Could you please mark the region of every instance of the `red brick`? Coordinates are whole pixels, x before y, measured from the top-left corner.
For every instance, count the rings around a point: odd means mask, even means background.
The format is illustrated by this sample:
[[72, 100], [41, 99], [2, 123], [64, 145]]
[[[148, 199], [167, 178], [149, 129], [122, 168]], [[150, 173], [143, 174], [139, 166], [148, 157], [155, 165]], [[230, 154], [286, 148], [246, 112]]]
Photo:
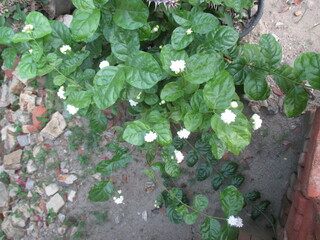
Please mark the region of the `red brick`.
[[310, 240], [314, 239], [313, 236], [313, 235], [315, 228], [316, 218], [314, 206], [311, 200], [308, 202], [312, 204], [307, 204], [305, 210], [304, 219], [303, 217], [303, 222], [298, 235], [298, 239], [310, 239]]
[[312, 201], [309, 200], [304, 197], [300, 191], [296, 191], [295, 193], [294, 200], [294, 206], [297, 210], [298, 213], [304, 215], [307, 205], [310, 204], [312, 205]]
[[32, 118], [33, 126], [38, 129], [41, 129], [42, 128], [41, 124], [42, 122], [37, 120], [38, 117], [45, 117], [47, 114], [47, 109], [42, 105], [35, 107], [32, 111]]
[[286, 198], [291, 202], [293, 201], [294, 193], [294, 191], [292, 187], [288, 187], [286, 194]]
[[316, 221], [315, 230], [315, 234], [316, 240], [320, 240], [320, 219], [318, 219], [317, 223]]
[[299, 231], [302, 226], [304, 217], [302, 217], [304, 216], [300, 214], [296, 214], [296, 215], [293, 222], [293, 228], [295, 231]]
[[251, 235], [243, 231], [240, 231], [238, 238], [238, 240], [251, 240]]

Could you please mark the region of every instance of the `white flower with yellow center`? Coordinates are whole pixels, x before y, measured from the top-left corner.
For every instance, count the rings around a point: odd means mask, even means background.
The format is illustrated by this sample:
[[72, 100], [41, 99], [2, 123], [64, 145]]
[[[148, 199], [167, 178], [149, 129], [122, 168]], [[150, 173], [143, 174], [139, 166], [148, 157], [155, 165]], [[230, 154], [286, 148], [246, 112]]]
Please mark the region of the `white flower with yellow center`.
[[31, 33], [34, 29], [33, 25], [29, 24], [27, 24], [27, 26], [26, 24], [22, 30], [22, 32], [29, 33]]
[[100, 61], [99, 68], [102, 69], [105, 67], [106, 67], [110, 66], [109, 62], [107, 60], [105, 60], [101, 62]]
[[157, 134], [155, 132], [151, 131], [150, 131], [144, 136], [144, 140], [147, 142], [152, 142], [157, 139]]
[[236, 118], [236, 116], [231, 110], [227, 109], [221, 114], [221, 119], [224, 123], [229, 124], [233, 122], [235, 122]]
[[71, 105], [67, 105], [66, 110], [72, 115], [76, 114], [78, 112], [79, 108], [77, 108]]
[[71, 52], [71, 47], [68, 45], [64, 45], [60, 48], [60, 52], [63, 54], [67, 54], [70, 50]]
[[178, 74], [184, 71], [186, 67], [186, 62], [183, 60], [177, 60], [175, 61], [171, 61], [170, 69], [176, 74]]

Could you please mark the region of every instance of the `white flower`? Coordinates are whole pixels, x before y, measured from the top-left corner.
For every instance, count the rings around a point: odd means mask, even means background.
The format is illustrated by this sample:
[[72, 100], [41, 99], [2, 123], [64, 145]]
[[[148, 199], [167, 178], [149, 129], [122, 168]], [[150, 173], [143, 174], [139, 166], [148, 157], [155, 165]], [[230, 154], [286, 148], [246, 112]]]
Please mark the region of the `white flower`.
[[238, 103], [236, 101], [232, 101], [231, 104], [232, 109], [233, 108], [237, 108], [238, 107]]
[[33, 50], [34, 49], [29, 49], [29, 53], [32, 54]]
[[182, 139], [187, 139], [189, 137], [190, 133], [191, 132], [186, 129], [181, 129], [181, 130], [177, 132], [179, 138]]
[[122, 204], [124, 200], [124, 197], [121, 195], [117, 197], [113, 197], [114, 202], [117, 204]]
[[230, 216], [227, 220], [229, 225], [232, 226], [240, 228], [243, 227], [243, 223], [241, 218], [239, 217]]
[[189, 35], [193, 33], [191, 32], [193, 32], [191, 28], [190, 28], [186, 30], [186, 34]]
[[180, 73], [184, 71], [186, 66], [186, 62], [183, 60], [178, 60], [174, 61], [171, 61], [171, 65], [170, 67], [171, 71], [175, 72], [176, 74]]
[[155, 132], [151, 131], [150, 131], [144, 136], [144, 140], [147, 142], [153, 142], [156, 138], [157, 140], [157, 134]]
[[29, 24], [27, 24], [27, 26], [26, 24], [22, 30], [22, 32], [31, 33], [32, 32], [34, 28], [33, 25]]
[[60, 50], [62, 54], [67, 54], [68, 51], [71, 51], [71, 47], [68, 45], [63, 45], [60, 49]]
[[139, 103], [131, 99], [129, 101], [130, 106], [135, 106]]
[[253, 122], [253, 129], [256, 130], [260, 128], [262, 124], [262, 121], [259, 115], [255, 114], [251, 117], [251, 118]]
[[122, 193], [122, 190], [119, 190], [117, 191], [119, 195], [120, 194]]
[[110, 66], [109, 62], [107, 60], [103, 60], [105, 61], [100, 62], [99, 67], [101, 69], [105, 67]]
[[80, 108], [77, 108], [71, 105], [67, 105], [66, 110], [72, 115], [76, 114], [79, 109]]
[[227, 109], [226, 108], [225, 113], [224, 111], [221, 115], [221, 119], [224, 123], [229, 124], [233, 122], [235, 122], [236, 116], [231, 110]]
[[58, 91], [57, 94], [58, 97], [62, 99], [66, 99], [64, 88], [65, 87], [61, 86]]
[[160, 205], [158, 201], [156, 200], [154, 204], [155, 209], [156, 208], [160, 208]]
[[156, 25], [151, 31], [151, 33], [155, 33], [158, 32], [159, 28], [159, 25]]
[[184, 157], [184, 156], [181, 151], [175, 150], [174, 151], [175, 157], [178, 163], [181, 163], [183, 161]]
[[158, 104], [161, 105], [162, 105], [166, 103], [165, 100], [160, 100], [162, 101]]

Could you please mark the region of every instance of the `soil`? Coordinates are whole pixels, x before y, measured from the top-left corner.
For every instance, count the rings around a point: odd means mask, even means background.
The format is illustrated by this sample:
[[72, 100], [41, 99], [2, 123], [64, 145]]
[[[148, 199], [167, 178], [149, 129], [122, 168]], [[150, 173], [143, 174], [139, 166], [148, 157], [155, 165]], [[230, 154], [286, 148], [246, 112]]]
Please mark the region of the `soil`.
[[[76, 173], [79, 177], [76, 183], [65, 188], [77, 190], [75, 202], [67, 202], [60, 212], [64, 214], [69, 222], [84, 222], [83, 226], [79, 226], [73, 230], [71, 226], [64, 238], [56, 231], [61, 224], [57, 218], [50, 227], [43, 230], [40, 235], [40, 239], [71, 239], [70, 231], [78, 231], [79, 239], [96, 240], [126, 240], [130, 239], [141, 240], [169, 240], [173, 239], [190, 240], [200, 240], [198, 224], [191, 226], [184, 224], [176, 225], [170, 222], [162, 209], [154, 208], [154, 202], [158, 194], [163, 190], [159, 184], [155, 182], [155, 189], [150, 192], [145, 192], [145, 185], [151, 180], [141, 171], [146, 167], [144, 155], [137, 152], [130, 145], [124, 145], [132, 150], [133, 162], [124, 169], [118, 170], [111, 176], [117, 190], [121, 190], [124, 197], [124, 204], [115, 204], [112, 200], [101, 203], [93, 203], [87, 199], [89, 190], [97, 180], [91, 175], [89, 167], [81, 167], [77, 161], [78, 153], [69, 149], [65, 143], [70, 133], [67, 132], [55, 141], [45, 141], [56, 150], [56, 155], [46, 159], [46, 168], [38, 170], [42, 172], [37, 175], [39, 183], [49, 184], [56, 181], [55, 167], [48, 167], [50, 162], [55, 163], [67, 162], [66, 168], [70, 169], [70, 173]], [[282, 197], [285, 193], [291, 174], [296, 170], [299, 154], [302, 150], [306, 128], [305, 115], [291, 119], [286, 118], [281, 109], [278, 113], [264, 107], [257, 109], [250, 103], [245, 111], [248, 116], [252, 115], [254, 111], [259, 111], [263, 122], [262, 128], [256, 131], [253, 135], [251, 144], [238, 156], [230, 155], [228, 159], [239, 163], [242, 173], [247, 178], [240, 189], [244, 193], [254, 190], [260, 191], [262, 196], [261, 200], [268, 199], [271, 203], [266, 215], [278, 217]], [[299, 6], [293, 6], [285, 12], [279, 13], [287, 5], [285, 0], [267, 0], [265, 4], [264, 14], [260, 22], [253, 32], [243, 40], [255, 44], [263, 33], [274, 33], [283, 47], [283, 62], [293, 64], [294, 60], [299, 54], [309, 51], [320, 52], [320, 19], [320, 6], [316, 1], [304, 0]], [[190, 195], [194, 192], [206, 194], [214, 204], [206, 212], [211, 215], [219, 214], [218, 193], [212, 190], [210, 180], [192, 185], [183, 178], [180, 184], [186, 185]], [[272, 230], [265, 227], [267, 220], [263, 217], [256, 221], [250, 219], [250, 208], [241, 213], [244, 220], [244, 230], [253, 233], [263, 239], [268, 240], [272, 238]], [[92, 164], [96, 164], [102, 159], [111, 157], [113, 153], [104, 148], [102, 152], [95, 150], [90, 153]], [[115, 141], [114, 131], [105, 132], [99, 144], [102, 148], [107, 144]], [[317, 92], [309, 108], [311, 109], [318, 106]], [[78, 119], [76, 125], [87, 124], [85, 120]], [[296, 11], [301, 11], [303, 15], [297, 16], [293, 15]], [[98, 215], [105, 219], [99, 222]], [[182, 164], [183, 168], [188, 169], [186, 165]], [[147, 219], [143, 212], [147, 211]]]

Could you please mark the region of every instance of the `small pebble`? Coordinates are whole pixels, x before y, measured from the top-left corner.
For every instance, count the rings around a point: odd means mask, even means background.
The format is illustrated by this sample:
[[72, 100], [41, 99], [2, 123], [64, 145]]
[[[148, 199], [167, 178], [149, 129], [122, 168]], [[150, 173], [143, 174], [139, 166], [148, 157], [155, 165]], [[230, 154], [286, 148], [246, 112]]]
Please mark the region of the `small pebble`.
[[294, 13], [295, 17], [296, 15], [297, 17], [302, 15], [302, 11], [298, 10], [300, 11], [295, 11]]

